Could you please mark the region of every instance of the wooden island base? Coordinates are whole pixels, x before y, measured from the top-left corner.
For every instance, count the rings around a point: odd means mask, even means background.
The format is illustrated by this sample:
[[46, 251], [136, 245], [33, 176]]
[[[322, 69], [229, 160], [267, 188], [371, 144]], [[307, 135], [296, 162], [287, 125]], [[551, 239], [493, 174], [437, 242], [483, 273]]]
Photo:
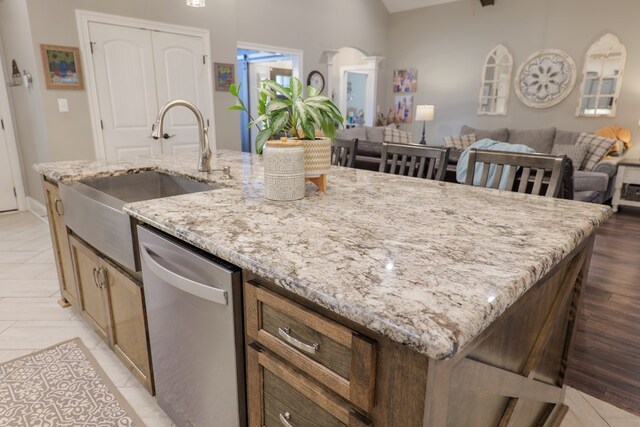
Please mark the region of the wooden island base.
[[594, 240], [593, 235], [533, 287], [477, 338], [448, 361], [429, 360], [426, 401], [424, 409], [424, 421], [414, 425], [435, 426], [559, 426], [568, 409], [564, 404], [564, 379], [571, 347], [576, 331], [578, 310], [586, 281]]
[[[377, 348], [375, 371], [375, 401], [372, 407], [365, 409], [356, 405], [351, 413], [362, 414], [369, 422], [359, 423], [347, 420], [348, 402], [341, 418], [339, 410], [334, 415], [338, 420], [335, 425], [400, 427], [529, 426], [559, 426], [568, 409], [564, 404], [564, 378], [577, 325], [577, 312], [586, 280], [594, 239], [592, 235], [526, 293], [478, 337], [448, 360], [434, 360], [341, 318], [282, 289], [261, 281], [264, 286], [313, 312], [321, 314], [375, 340]], [[264, 399], [269, 396], [264, 370], [257, 367], [261, 364], [250, 360], [259, 356], [250, 349], [247, 374], [250, 427], [270, 425]], [[256, 330], [262, 321], [255, 304], [245, 306], [248, 323]], [[303, 371], [289, 377], [294, 381], [307, 382], [312, 388], [315, 381]], [[249, 326], [248, 344], [260, 336], [252, 333]], [[261, 358], [268, 358], [271, 353], [267, 350]], [[310, 420], [302, 425], [319, 425]], [[291, 363], [283, 358], [284, 365]]]

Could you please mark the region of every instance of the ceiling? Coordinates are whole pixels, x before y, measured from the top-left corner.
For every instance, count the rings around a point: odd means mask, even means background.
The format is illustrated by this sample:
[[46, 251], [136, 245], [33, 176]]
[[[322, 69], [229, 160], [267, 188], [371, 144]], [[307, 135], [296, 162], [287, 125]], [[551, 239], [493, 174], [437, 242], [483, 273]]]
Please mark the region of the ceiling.
[[459, 0], [382, 0], [382, 1], [390, 13], [392, 13], [416, 9], [432, 6], [440, 4], [448, 3]]

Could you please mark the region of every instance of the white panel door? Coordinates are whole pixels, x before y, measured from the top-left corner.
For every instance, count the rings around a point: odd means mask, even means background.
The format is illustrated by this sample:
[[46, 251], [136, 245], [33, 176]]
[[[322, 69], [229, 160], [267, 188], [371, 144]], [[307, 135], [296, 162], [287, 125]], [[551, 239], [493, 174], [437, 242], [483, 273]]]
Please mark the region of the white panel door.
[[14, 185], [11, 173], [11, 166], [9, 162], [6, 137], [4, 129], [0, 129], [0, 212], [12, 210], [17, 210], [17, 199], [14, 193]]
[[103, 129], [103, 136], [106, 160], [125, 160], [134, 156], [161, 155], [161, 143], [150, 138], [152, 127], [158, 112], [151, 32], [147, 30], [97, 23], [89, 23], [89, 29], [93, 51], [92, 56], [97, 88], [99, 105]]
[[[183, 99], [194, 103], [202, 113], [206, 123], [211, 121], [211, 113], [213, 109], [210, 104], [212, 89], [208, 69], [211, 65], [205, 56], [204, 43], [202, 38], [163, 32], [153, 32], [152, 36], [158, 101], [160, 106], [173, 99]], [[184, 107], [176, 107], [169, 112], [165, 119], [163, 131], [171, 137], [162, 141], [163, 153], [172, 154], [188, 151], [198, 151], [198, 132], [197, 121], [194, 114]]]

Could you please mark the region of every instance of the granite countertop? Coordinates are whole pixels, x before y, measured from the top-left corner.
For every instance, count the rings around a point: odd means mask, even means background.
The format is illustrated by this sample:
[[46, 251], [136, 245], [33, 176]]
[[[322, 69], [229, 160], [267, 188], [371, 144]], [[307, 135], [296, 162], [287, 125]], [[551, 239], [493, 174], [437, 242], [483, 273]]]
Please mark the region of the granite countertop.
[[220, 183], [220, 188], [212, 191], [128, 204], [124, 209], [132, 216], [215, 255], [270, 280], [275, 284], [437, 360], [447, 358], [471, 341], [611, 215], [611, 209], [603, 206], [396, 176], [361, 170], [341, 168], [332, 168], [327, 194], [317, 193], [313, 184], [307, 184], [307, 198], [293, 202], [275, 202], [264, 199], [262, 159], [257, 156], [219, 150], [211, 164], [215, 168], [231, 165], [233, 180], [221, 181], [219, 171], [208, 174], [196, 172], [196, 155], [125, 162], [65, 162], [35, 165], [39, 172], [54, 180], [65, 181], [146, 170], [157, 170]]

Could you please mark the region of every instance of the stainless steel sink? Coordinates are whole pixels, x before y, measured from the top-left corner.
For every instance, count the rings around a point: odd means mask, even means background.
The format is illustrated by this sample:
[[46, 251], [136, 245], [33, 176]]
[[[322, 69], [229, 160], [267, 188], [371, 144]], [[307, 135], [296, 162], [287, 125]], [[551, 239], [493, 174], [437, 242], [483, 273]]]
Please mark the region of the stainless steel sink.
[[88, 179], [67, 184], [59, 184], [60, 194], [65, 210], [65, 224], [76, 234], [96, 249], [131, 271], [140, 271], [140, 265], [134, 224], [131, 219], [122, 209], [125, 204], [135, 202], [206, 191], [217, 189], [219, 186], [159, 172], [148, 171], [139, 173]]

